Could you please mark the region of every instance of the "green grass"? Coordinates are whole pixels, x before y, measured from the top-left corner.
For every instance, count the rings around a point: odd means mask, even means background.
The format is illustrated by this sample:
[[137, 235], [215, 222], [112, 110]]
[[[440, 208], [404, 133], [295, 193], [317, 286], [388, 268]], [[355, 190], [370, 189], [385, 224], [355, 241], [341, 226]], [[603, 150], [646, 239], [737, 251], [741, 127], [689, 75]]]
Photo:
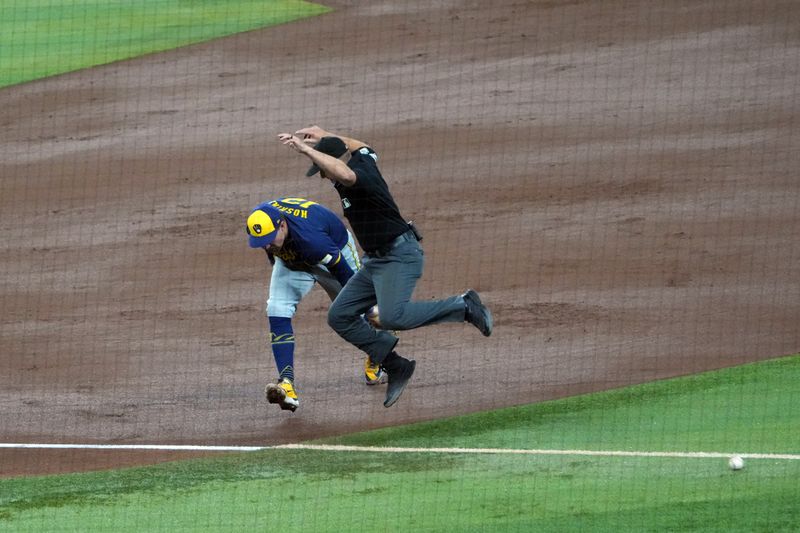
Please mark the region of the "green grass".
[[300, 0], [3, 0], [0, 4], [0, 87], [195, 43], [227, 35], [316, 15], [329, 11], [326, 7]]
[[[400, 454], [272, 449], [119, 471], [0, 480], [0, 530], [185, 531], [264, 530], [282, 522], [299, 531], [794, 531], [800, 522], [800, 460], [747, 459], [744, 471], [731, 472], [723, 458], [685, 458], [407, 453]], [[796, 356], [720, 371], [561, 400], [316, 441], [370, 446], [479, 447], [738, 452], [800, 454], [800, 357]]]
[[800, 358], [794, 357], [631, 387], [540, 404], [421, 424], [326, 440], [327, 443], [362, 445], [396, 445], [399, 438], [406, 446], [433, 446], [432, 439], [440, 446], [456, 447], [541, 448], [609, 450], [693, 451], [700, 450], [775, 453], [800, 453]]

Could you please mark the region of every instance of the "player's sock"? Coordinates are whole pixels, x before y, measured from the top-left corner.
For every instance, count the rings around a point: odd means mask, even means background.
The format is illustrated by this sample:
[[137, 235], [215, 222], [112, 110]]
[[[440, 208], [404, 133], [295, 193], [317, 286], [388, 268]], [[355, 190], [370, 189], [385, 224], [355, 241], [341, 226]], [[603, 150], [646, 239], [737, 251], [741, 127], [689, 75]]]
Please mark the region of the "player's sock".
[[279, 374], [279, 379], [285, 378], [292, 382], [294, 381], [293, 366], [295, 339], [290, 318], [269, 316], [269, 320], [271, 333], [271, 345], [273, 354]]

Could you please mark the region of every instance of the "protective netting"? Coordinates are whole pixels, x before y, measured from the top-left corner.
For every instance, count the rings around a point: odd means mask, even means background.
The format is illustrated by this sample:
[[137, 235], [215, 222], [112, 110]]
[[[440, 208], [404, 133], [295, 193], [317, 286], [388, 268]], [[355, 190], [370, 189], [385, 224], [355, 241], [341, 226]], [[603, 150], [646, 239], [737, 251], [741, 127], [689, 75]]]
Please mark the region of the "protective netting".
[[[0, 442], [9, 443], [256, 445], [292, 443], [579, 395], [795, 354], [800, 350], [800, 140], [797, 127], [800, 78], [800, 9], [795, 1], [694, 0], [574, 2], [544, 1], [336, 1], [331, 3], [148, 0], [138, 3], [10, 0], [0, 6], [0, 416]], [[420, 227], [426, 265], [413, 299], [429, 301], [476, 289], [494, 315], [495, 329], [488, 339], [467, 323], [444, 323], [398, 332], [397, 353], [418, 361], [414, 376], [396, 406], [383, 408], [386, 385], [364, 386], [364, 354], [328, 327], [329, 295], [317, 285], [300, 302], [292, 319], [297, 412], [282, 410], [264, 399], [264, 386], [278, 377], [265, 310], [273, 268], [262, 251], [249, 248], [245, 219], [258, 204], [285, 196], [321, 203], [345, 222], [342, 199], [329, 180], [304, 176], [311, 161], [277, 138], [311, 125], [369, 144], [402, 216]], [[172, 451], [28, 450], [0, 449], [0, 475], [21, 475], [94, 470], [183, 458], [192, 454]], [[726, 400], [708, 410], [745, 409], [754, 428], [768, 414], [768, 394], [745, 397], [732, 387]], [[467, 508], [495, 493], [454, 488], [450, 504]], [[225, 529], [224, 511], [202, 510], [194, 528]], [[599, 424], [652, 430], [653, 418], [645, 414]], [[754, 440], [748, 452], [798, 453], [800, 449], [766, 449]], [[322, 509], [333, 496], [321, 490], [310, 497]], [[315, 531], [336, 523], [333, 517], [305, 523]], [[439, 446], [439, 429], [417, 443]], [[341, 490], [368, 493], [373, 489], [355, 483]], [[488, 468], [470, 463], [465, 480]], [[534, 526], [524, 521], [503, 523], [511, 530]], [[603, 448], [602, 432], [583, 444]], [[43, 530], [69, 527], [42, 519]], [[536, 476], [529, 463], [519, 475]], [[354, 518], [352, 529], [371, 529]], [[574, 444], [565, 436], [557, 449]]]

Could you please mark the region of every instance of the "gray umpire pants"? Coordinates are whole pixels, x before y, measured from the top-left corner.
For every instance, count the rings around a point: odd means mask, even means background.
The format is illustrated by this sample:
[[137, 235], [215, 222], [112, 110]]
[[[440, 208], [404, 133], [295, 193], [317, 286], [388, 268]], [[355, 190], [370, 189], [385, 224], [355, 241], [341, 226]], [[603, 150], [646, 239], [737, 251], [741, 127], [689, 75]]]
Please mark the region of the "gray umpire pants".
[[[418, 242], [412, 238], [403, 239], [384, 255], [380, 257], [366, 255], [361, 269], [355, 272], [329, 308], [328, 323], [342, 338], [368, 354], [374, 363], [380, 364], [397, 344], [398, 338], [386, 330], [409, 330], [432, 324], [447, 322], [463, 322], [465, 317], [465, 304], [462, 296], [453, 296], [442, 300], [410, 301], [417, 282], [423, 273], [424, 254]], [[363, 314], [376, 304], [379, 308], [380, 319], [383, 330], [376, 330], [364, 319]]]

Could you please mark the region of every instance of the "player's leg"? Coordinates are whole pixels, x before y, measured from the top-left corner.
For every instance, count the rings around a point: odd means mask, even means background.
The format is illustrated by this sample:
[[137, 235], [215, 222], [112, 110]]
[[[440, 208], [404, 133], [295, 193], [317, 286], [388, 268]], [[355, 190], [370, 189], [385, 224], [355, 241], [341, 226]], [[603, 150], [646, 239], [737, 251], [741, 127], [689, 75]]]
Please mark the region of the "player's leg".
[[299, 405], [299, 400], [294, 389], [294, 362], [295, 338], [291, 321], [302, 298], [311, 290], [315, 281], [313, 276], [306, 272], [291, 270], [277, 257], [272, 272], [266, 311], [270, 328], [271, 348], [278, 372], [278, 379], [268, 384], [265, 391], [269, 403], [278, 403], [282, 409], [295, 410]]

